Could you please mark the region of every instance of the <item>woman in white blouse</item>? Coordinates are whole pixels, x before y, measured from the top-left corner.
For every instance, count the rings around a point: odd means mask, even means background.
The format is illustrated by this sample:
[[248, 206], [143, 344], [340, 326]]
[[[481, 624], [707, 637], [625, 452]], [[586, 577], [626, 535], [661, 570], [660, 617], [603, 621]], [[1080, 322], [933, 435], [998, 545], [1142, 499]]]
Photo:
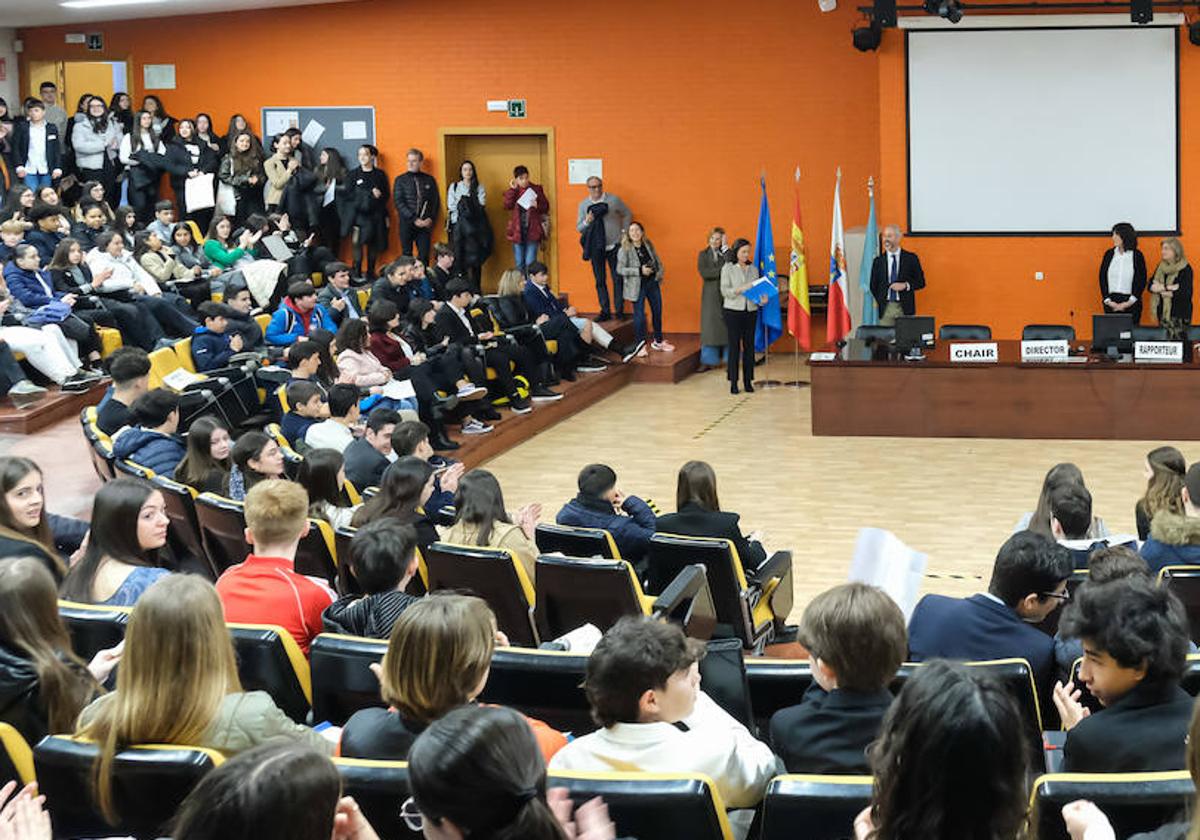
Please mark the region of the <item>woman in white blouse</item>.
[[102, 296], [114, 296], [118, 301], [133, 303], [156, 320], [167, 336], [184, 337], [191, 335], [199, 324], [190, 317], [187, 302], [177, 294], [163, 291], [156, 281], [133, 257], [125, 248], [123, 238], [114, 231], [105, 231], [95, 238], [97, 247], [88, 252], [85, 259], [94, 278], [108, 271], [108, 277], [101, 283], [92, 282], [95, 292]]
[[1137, 246], [1137, 234], [1132, 225], [1126, 222], [1114, 224], [1112, 231], [1113, 246], [1105, 252], [1099, 271], [1099, 280], [1104, 312], [1111, 314], [1130, 314], [1135, 324], [1139, 323], [1142, 311], [1142, 297], [1147, 284], [1147, 269], [1144, 256]]

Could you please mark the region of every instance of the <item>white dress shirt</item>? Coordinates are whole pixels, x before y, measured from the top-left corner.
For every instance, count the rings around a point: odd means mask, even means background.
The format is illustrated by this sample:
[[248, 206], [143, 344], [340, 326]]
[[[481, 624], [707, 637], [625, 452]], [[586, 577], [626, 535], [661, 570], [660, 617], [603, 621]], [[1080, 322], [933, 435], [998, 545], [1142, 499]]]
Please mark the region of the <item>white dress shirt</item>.
[[1108, 269], [1108, 287], [1109, 293], [1131, 294], [1134, 274], [1133, 259], [1133, 252], [1115, 250]]
[[342, 452], [354, 441], [354, 435], [348, 427], [334, 419], [330, 418], [309, 427], [304, 438], [306, 444], [311, 448], [327, 448]]
[[24, 165], [27, 171], [32, 174], [49, 174], [48, 160], [47, 155], [46, 122], [29, 123], [29, 143], [26, 161]]

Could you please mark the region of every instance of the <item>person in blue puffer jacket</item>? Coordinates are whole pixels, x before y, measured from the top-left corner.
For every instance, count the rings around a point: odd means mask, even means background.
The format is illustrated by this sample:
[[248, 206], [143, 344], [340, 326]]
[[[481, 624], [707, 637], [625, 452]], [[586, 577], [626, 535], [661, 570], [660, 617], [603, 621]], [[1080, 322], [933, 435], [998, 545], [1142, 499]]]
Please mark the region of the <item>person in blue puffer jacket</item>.
[[305, 279], [288, 285], [288, 293], [272, 317], [266, 330], [265, 337], [268, 344], [278, 346], [286, 346], [310, 335], [312, 331], [320, 329], [336, 331], [337, 327], [332, 316], [325, 307], [317, 303], [317, 294], [311, 283]]
[[113, 443], [114, 456], [120, 460], [127, 460], [146, 468], [158, 475], [173, 476], [176, 468], [186, 453], [185, 443], [176, 434], [179, 421], [179, 396], [165, 388], [156, 388], [137, 398], [132, 407], [134, 424], [118, 434]]
[[616, 474], [609, 466], [602, 464], [591, 464], [584, 467], [578, 478], [578, 495], [564, 506], [557, 515], [556, 522], [561, 525], [604, 529], [610, 532], [622, 557], [632, 563], [640, 575], [644, 572], [646, 551], [656, 530], [656, 516], [652, 508], [638, 496], [625, 496], [616, 486]]
[[193, 334], [191, 349], [194, 366], [198, 372], [206, 372], [220, 369], [228, 365], [230, 358], [243, 349], [243, 339], [239, 333], [227, 334], [229, 308], [222, 304], [211, 302], [201, 303], [196, 309], [203, 321], [203, 326], [198, 327]]

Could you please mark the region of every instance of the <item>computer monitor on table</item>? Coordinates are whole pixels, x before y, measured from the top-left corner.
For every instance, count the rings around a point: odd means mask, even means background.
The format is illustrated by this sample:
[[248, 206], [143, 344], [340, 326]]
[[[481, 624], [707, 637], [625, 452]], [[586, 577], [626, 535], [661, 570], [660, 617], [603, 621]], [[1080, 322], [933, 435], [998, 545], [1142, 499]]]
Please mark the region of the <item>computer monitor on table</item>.
[[1132, 336], [1133, 320], [1132, 314], [1099, 314], [1093, 316], [1093, 330], [1092, 349], [1111, 355], [1133, 353], [1133, 340]]
[[895, 344], [897, 352], [915, 352], [921, 349], [934, 346], [934, 339], [935, 321], [933, 317], [925, 316], [903, 316], [896, 319], [895, 324]]

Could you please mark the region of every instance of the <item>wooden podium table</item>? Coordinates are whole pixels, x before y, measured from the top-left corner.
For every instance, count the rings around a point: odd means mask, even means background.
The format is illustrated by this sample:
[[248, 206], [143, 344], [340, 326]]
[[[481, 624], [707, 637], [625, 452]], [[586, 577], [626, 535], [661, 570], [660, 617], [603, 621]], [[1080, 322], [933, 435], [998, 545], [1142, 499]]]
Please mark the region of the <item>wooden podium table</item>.
[[1182, 364], [1114, 362], [1095, 356], [1079, 356], [1066, 363], [1021, 363], [1019, 341], [999, 341], [999, 363], [950, 363], [948, 342], [940, 342], [919, 361], [882, 357], [861, 342], [852, 341], [837, 361], [811, 362], [812, 428], [813, 435], [1083, 439], [1200, 440], [1200, 365], [1193, 360]]

